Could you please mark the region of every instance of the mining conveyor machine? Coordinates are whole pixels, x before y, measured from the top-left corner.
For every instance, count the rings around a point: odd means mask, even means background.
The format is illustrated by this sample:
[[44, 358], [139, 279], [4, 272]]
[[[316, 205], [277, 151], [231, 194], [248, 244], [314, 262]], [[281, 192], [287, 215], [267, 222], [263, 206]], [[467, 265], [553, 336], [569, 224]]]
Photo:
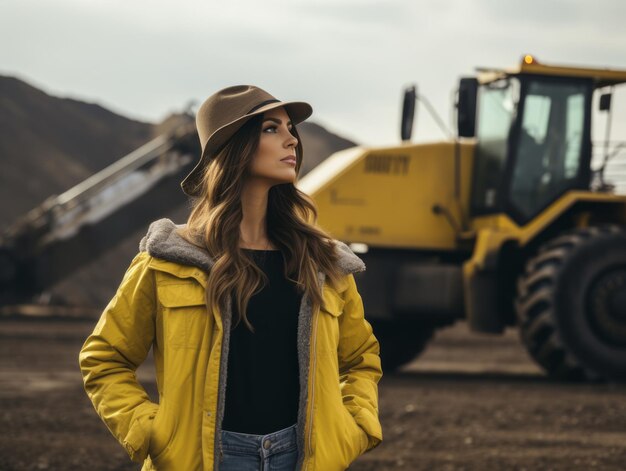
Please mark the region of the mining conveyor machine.
[[16, 221], [0, 234], [0, 306], [30, 303], [41, 293], [119, 243], [130, 234], [172, 209], [184, 203], [186, 198], [178, 184], [190, 170], [199, 153], [198, 139], [192, 117], [184, 114], [183, 119], [176, 128], [154, 139], [63, 193], [49, 197], [41, 204]]

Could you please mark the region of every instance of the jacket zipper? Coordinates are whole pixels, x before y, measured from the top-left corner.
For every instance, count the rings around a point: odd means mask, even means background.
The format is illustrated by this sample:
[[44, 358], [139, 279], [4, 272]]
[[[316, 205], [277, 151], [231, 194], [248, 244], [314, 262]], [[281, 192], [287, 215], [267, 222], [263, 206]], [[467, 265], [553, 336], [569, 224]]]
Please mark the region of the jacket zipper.
[[[220, 391], [223, 380], [224, 370], [222, 367], [222, 361], [224, 357], [224, 353], [226, 337], [230, 343], [230, 332], [226, 332], [224, 317], [220, 314], [222, 326], [222, 342], [220, 348], [220, 357], [217, 394], [216, 401], [216, 406], [214, 414], [215, 418], [215, 424], [214, 431], [215, 429], [214, 442], [214, 470], [219, 471], [221, 460], [223, 453], [221, 438], [221, 424], [223, 416], [223, 411], [220, 413]], [[230, 329], [230, 321], [228, 326]]]
[[312, 456], [313, 452], [311, 442], [312, 444], [312, 425], [313, 419], [315, 394], [316, 350], [317, 321], [319, 309], [315, 311], [313, 318], [313, 332], [311, 340], [312, 344], [313, 357], [311, 375], [311, 383], [310, 406], [309, 427], [307, 437], [307, 443], [308, 455]]
[[[220, 395], [220, 387], [222, 380], [222, 371], [221, 364], [219, 365], [220, 371], [218, 377], [218, 385], [217, 398], [215, 412], [215, 417], [216, 423], [214, 428], [215, 432], [214, 437], [214, 470], [218, 471], [219, 469], [222, 456], [221, 435], [221, 430], [217, 423], [218, 419], [218, 415]], [[221, 362], [221, 355], [223, 355], [224, 345], [224, 341], [222, 337], [222, 344], [220, 348], [220, 364]]]

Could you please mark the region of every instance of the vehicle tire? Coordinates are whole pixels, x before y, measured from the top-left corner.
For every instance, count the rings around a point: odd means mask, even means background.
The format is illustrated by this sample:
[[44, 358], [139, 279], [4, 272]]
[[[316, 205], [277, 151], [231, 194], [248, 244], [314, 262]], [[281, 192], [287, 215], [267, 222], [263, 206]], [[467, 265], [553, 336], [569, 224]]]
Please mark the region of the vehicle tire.
[[413, 360], [416, 356], [422, 352], [433, 335], [434, 327], [429, 325], [415, 321], [378, 319], [368, 319], [372, 326], [374, 333], [380, 345], [380, 354], [383, 372], [392, 372]]
[[517, 288], [516, 309], [521, 338], [531, 356], [554, 378], [573, 381], [626, 380], [626, 230], [622, 227], [612, 225], [573, 229], [543, 244], [536, 255], [527, 262], [524, 274], [519, 277]]

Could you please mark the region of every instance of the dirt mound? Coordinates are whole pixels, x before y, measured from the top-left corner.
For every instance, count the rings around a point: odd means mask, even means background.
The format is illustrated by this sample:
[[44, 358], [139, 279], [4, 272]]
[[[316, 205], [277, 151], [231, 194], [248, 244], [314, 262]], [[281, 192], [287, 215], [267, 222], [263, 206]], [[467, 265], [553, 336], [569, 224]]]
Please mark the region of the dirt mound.
[[54, 97], [14, 77], [0, 76], [0, 153], [2, 157], [0, 165], [0, 201], [5, 202], [0, 207], [0, 228], [4, 228], [14, 219], [39, 204], [48, 196], [61, 193], [146, 142], [152, 135], [152, 124], [135, 121], [113, 113], [98, 105], [65, 98]]

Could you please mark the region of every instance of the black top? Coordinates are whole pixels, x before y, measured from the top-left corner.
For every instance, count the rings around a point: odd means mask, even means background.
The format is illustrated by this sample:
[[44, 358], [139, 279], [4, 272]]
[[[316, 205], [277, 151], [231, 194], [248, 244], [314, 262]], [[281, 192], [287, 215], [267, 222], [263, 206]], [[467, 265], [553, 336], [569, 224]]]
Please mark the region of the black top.
[[[297, 336], [298, 316], [301, 298], [294, 283], [287, 280], [283, 273], [284, 260], [280, 250], [264, 250], [244, 249], [253, 256], [256, 264], [268, 276], [269, 282], [261, 291], [250, 298], [247, 309], [247, 318], [256, 330], [253, 334], [241, 320], [231, 334], [229, 348], [225, 408], [222, 429], [230, 431], [263, 435], [286, 428], [296, 423], [299, 401], [299, 374], [297, 350]], [[237, 308], [233, 298], [233, 320], [237, 319]]]

